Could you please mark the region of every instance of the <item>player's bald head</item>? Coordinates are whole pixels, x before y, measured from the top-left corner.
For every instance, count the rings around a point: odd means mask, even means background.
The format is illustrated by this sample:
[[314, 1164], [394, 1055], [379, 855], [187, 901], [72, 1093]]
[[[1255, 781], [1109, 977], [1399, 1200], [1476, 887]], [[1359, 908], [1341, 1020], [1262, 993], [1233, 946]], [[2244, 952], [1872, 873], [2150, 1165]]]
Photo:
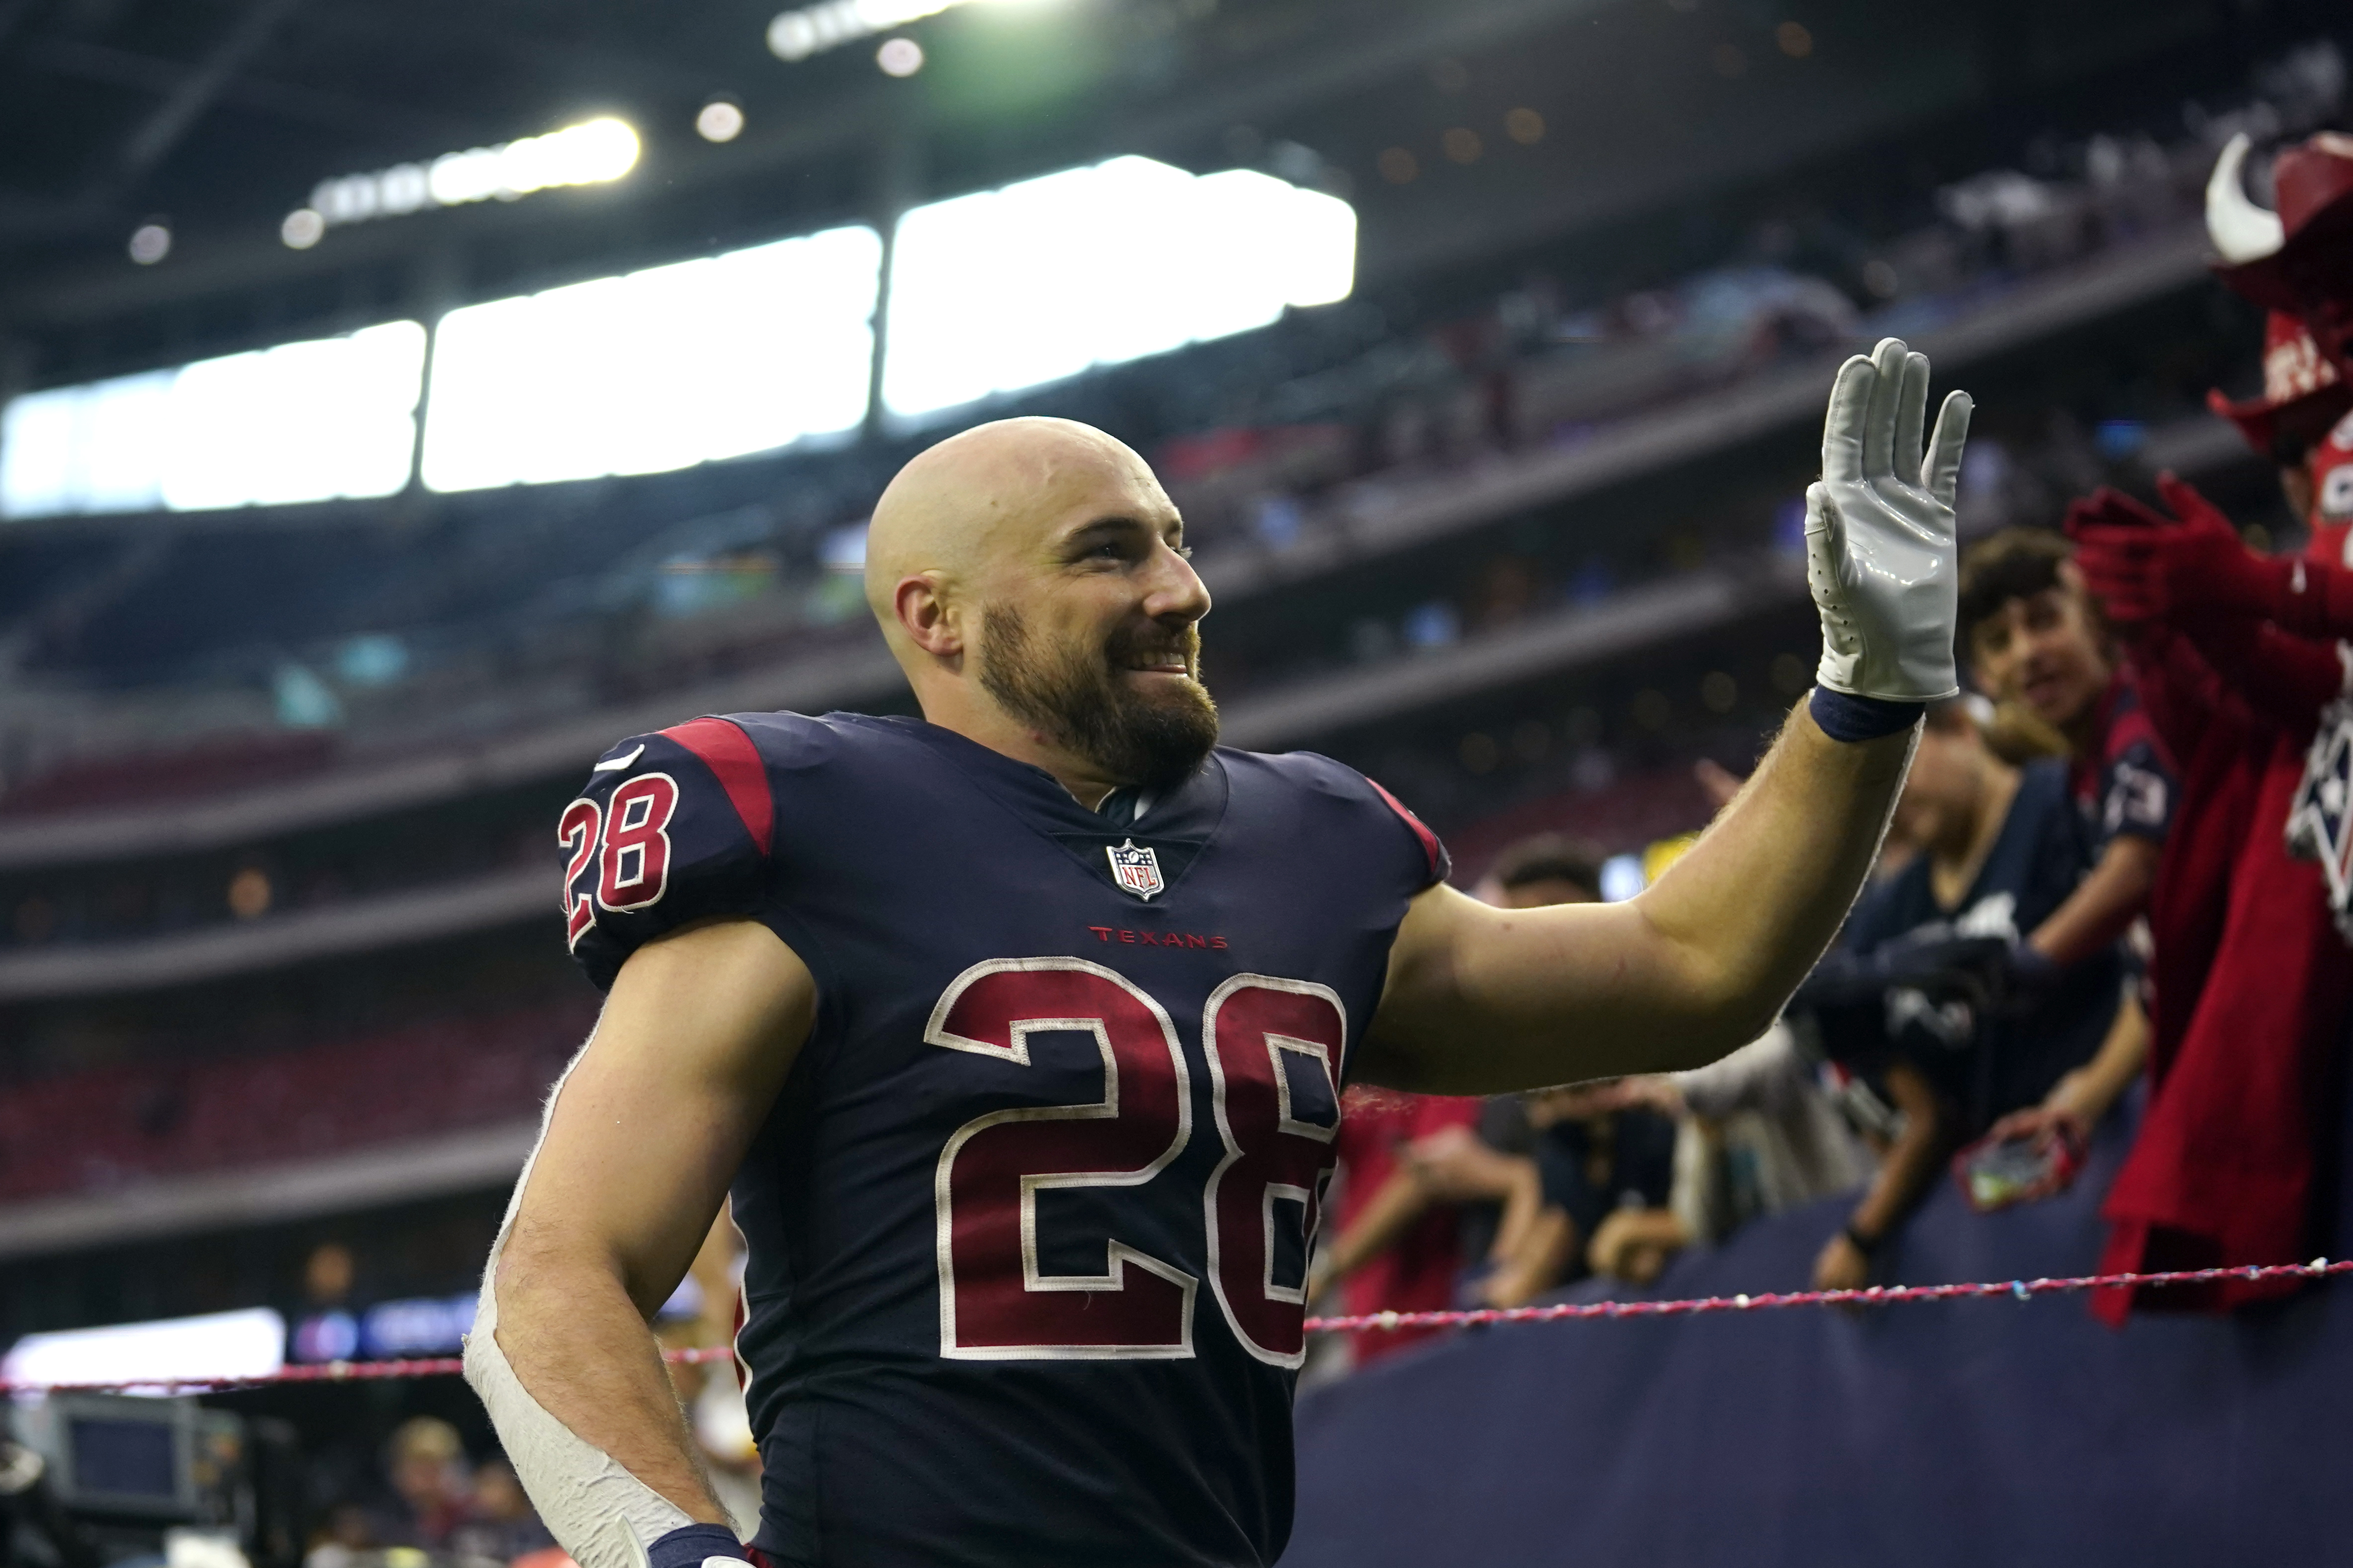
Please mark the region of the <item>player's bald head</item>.
[[1199, 680], [1198, 622], [1210, 608], [1208, 592], [1186, 559], [1181, 517], [1141, 458], [1117, 440], [1081, 423], [1048, 418], [1020, 418], [979, 426], [927, 449], [900, 471], [879, 502], [869, 531], [865, 584], [869, 602], [928, 720], [1030, 760], [1057, 759], [1092, 786], [1176, 779], [1198, 765], [1216, 739], [1216, 709]]
[[1145, 461], [1124, 444], [1092, 426], [1064, 419], [1030, 416], [992, 422], [965, 430], [924, 450], [902, 468], [878, 501], [868, 532], [864, 586], [870, 605], [888, 633], [895, 627], [892, 598], [898, 584], [913, 574], [937, 574], [948, 584], [978, 588], [996, 566], [1012, 566], [1034, 552], [1053, 530], [1092, 513], [1149, 513], [1142, 520], [1154, 526], [1175, 511]]

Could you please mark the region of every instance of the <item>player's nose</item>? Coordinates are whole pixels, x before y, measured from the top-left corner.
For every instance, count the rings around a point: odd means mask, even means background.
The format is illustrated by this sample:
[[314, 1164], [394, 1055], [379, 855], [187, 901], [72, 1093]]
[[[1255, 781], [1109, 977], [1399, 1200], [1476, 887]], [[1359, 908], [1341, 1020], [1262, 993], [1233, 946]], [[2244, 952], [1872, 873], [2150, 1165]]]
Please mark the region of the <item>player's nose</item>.
[[1199, 620], [1208, 613], [1212, 604], [1210, 594], [1189, 561], [1163, 541], [1156, 546], [1144, 605], [1145, 613], [1155, 620], [1178, 620], [1188, 623]]

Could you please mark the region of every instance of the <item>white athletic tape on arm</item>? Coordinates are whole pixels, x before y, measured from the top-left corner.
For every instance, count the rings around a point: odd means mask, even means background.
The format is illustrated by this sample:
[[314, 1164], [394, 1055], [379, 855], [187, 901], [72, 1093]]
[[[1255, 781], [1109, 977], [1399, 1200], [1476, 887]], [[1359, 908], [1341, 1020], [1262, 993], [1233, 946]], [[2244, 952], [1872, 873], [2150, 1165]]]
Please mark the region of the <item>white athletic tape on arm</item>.
[[[465, 1377], [484, 1403], [514, 1471], [547, 1528], [581, 1568], [647, 1568], [647, 1545], [671, 1531], [695, 1522], [688, 1513], [649, 1488], [608, 1455], [579, 1436], [546, 1410], [522, 1384], [496, 1342], [498, 1267], [538, 1152], [536, 1145], [517, 1183], [485, 1269], [477, 1314], [463, 1353]], [[549, 1095], [541, 1140], [569, 1069]]]

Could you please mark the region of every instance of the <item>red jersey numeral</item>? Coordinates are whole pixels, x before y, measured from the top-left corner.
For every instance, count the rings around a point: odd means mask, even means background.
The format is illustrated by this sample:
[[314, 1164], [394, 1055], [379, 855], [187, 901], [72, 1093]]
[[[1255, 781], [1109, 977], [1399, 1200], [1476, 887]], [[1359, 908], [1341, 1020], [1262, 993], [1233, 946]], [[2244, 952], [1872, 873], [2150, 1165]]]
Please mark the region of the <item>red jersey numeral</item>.
[[593, 897], [586, 890], [575, 892], [575, 883], [597, 849], [602, 815], [595, 801], [583, 797], [571, 802], [559, 821], [559, 843], [569, 852], [564, 878], [563, 900], [569, 945], [575, 946], [582, 934], [595, 922]]
[[[958, 976], [933, 1011], [927, 1042], [1029, 1068], [1029, 1037], [1044, 1032], [1091, 1035], [1103, 1059], [1103, 1099], [1084, 1104], [1010, 1107], [973, 1119], [949, 1138], [937, 1163], [934, 1187], [942, 1355], [963, 1359], [1189, 1358], [1198, 1279], [1112, 1234], [1106, 1236], [1101, 1273], [1048, 1274], [1041, 1266], [1036, 1194], [1048, 1189], [1140, 1187], [1164, 1173], [1191, 1140], [1191, 1076], [1171, 1019], [1158, 1003], [1116, 972], [1075, 957], [987, 961]], [[1259, 1360], [1295, 1367], [1303, 1360], [1304, 1284], [1275, 1278], [1282, 1237], [1312, 1238], [1337, 1129], [1339, 1066], [1346, 1037], [1345, 1008], [1328, 986], [1244, 974], [1226, 981], [1210, 997], [1201, 1028], [1223, 1153], [1201, 1194], [1209, 1277], [1228, 1325]]]
[[1103, 1099], [1092, 1104], [1010, 1108], [977, 1117], [950, 1136], [936, 1166], [935, 1189], [942, 1355], [967, 1359], [1189, 1357], [1196, 1278], [1113, 1237], [1107, 1239], [1103, 1274], [1047, 1275], [1040, 1265], [1035, 1202], [1039, 1189], [1137, 1186], [1156, 1176], [1181, 1152], [1190, 1133], [1190, 1086], [1174, 1026], [1159, 1005], [1113, 970], [1068, 958], [991, 961], [965, 972], [941, 998], [925, 1035], [929, 1043], [1030, 1067], [1028, 1037], [1039, 1031], [1090, 1033], [1103, 1056]]
[[[1203, 1045], [1213, 1083], [1214, 1115], [1226, 1152], [1208, 1182], [1205, 1198], [1211, 1284], [1228, 1323], [1242, 1344], [1261, 1361], [1294, 1368], [1303, 1363], [1304, 1281], [1283, 1283], [1274, 1275], [1279, 1226], [1313, 1238], [1338, 1125], [1337, 1067], [1345, 1047], [1345, 1012], [1335, 993], [1322, 985], [1246, 974], [1229, 979], [1212, 994], [1204, 1015]], [[1319, 1084], [1311, 1107], [1298, 1104], [1297, 1085]], [[1279, 1215], [1277, 1205], [1296, 1205], [1301, 1218], [1296, 1224]]]
[[632, 778], [616, 788], [609, 800], [596, 890], [597, 904], [615, 912], [645, 908], [658, 902], [666, 889], [671, 847], [667, 829], [681, 795], [676, 781], [667, 773], [654, 773]]

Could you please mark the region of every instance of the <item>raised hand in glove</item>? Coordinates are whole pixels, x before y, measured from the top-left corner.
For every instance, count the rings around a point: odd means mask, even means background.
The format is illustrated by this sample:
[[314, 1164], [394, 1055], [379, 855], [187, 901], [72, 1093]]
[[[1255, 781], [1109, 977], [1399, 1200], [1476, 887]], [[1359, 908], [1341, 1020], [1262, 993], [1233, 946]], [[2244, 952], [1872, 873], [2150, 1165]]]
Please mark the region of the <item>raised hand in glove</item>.
[[1872, 356], [1848, 359], [1833, 384], [1824, 432], [1822, 479], [1807, 490], [1808, 581], [1822, 619], [1824, 646], [1816, 680], [1821, 690], [1889, 702], [1917, 703], [1949, 698], [1958, 691], [1954, 644], [1957, 605], [1954, 498], [1972, 402], [1960, 391], [1947, 395], [1924, 456], [1922, 442], [1929, 374], [1927, 359], [1893, 337], [1881, 341]]

